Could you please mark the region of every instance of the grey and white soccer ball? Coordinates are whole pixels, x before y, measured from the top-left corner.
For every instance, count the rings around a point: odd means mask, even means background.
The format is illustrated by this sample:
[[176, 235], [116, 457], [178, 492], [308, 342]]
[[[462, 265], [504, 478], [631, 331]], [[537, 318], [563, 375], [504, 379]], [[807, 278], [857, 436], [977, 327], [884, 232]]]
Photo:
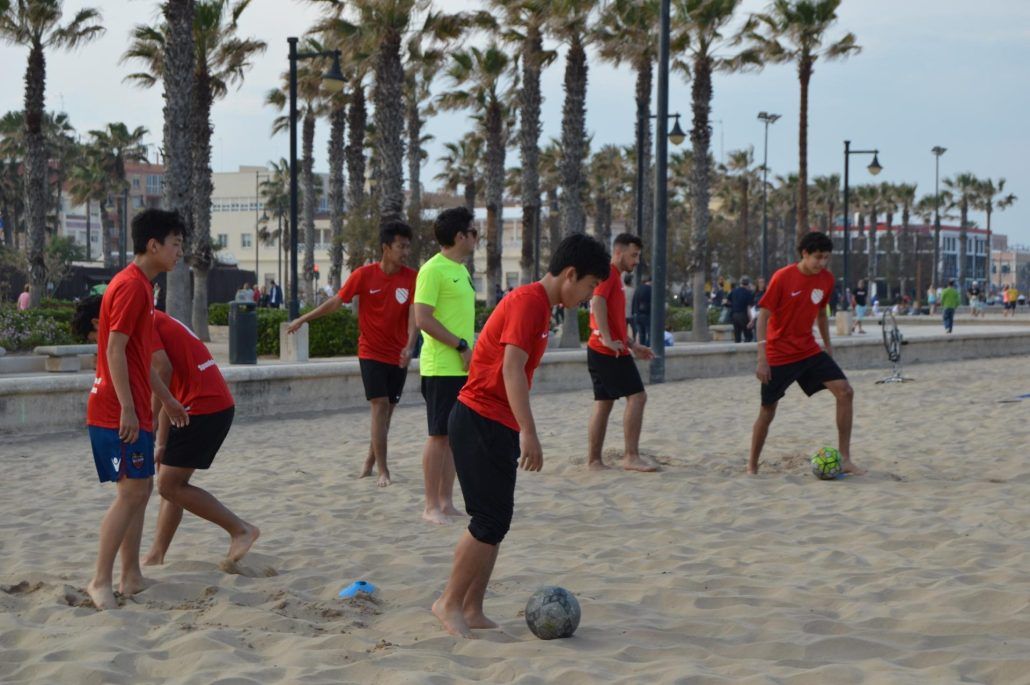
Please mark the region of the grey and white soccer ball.
[[536, 591], [527, 602], [525, 616], [528, 627], [538, 638], [546, 640], [571, 637], [579, 625], [581, 615], [580, 606], [575, 596], [563, 588], [555, 586], [545, 586]]

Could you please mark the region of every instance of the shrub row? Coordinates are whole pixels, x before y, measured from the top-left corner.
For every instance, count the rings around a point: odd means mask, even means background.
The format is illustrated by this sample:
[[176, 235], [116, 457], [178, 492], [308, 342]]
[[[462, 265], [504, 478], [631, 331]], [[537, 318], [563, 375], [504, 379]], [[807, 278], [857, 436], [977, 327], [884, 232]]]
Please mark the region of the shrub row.
[[70, 324], [74, 311], [74, 302], [44, 299], [39, 307], [21, 311], [13, 304], [0, 305], [0, 346], [10, 352], [23, 351], [31, 351], [35, 346], [48, 345], [74, 344], [78, 342], [71, 333]]

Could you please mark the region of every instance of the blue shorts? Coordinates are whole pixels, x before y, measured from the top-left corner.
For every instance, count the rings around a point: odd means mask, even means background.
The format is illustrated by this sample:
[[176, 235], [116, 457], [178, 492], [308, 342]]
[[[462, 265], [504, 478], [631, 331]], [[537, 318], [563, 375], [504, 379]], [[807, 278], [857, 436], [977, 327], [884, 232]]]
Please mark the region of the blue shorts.
[[129, 444], [122, 442], [116, 429], [88, 426], [88, 430], [96, 468], [100, 482], [116, 482], [123, 477], [138, 479], [150, 478], [155, 474], [154, 451], [154, 441], [152, 432], [140, 430], [136, 442]]

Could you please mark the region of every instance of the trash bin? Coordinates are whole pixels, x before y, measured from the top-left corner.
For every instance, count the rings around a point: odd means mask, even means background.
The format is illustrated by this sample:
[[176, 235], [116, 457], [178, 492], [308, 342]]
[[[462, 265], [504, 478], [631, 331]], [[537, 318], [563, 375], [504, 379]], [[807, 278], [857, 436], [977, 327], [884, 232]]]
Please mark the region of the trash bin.
[[229, 364], [257, 364], [257, 322], [256, 305], [252, 302], [239, 302], [235, 301], [230, 303], [229, 322]]

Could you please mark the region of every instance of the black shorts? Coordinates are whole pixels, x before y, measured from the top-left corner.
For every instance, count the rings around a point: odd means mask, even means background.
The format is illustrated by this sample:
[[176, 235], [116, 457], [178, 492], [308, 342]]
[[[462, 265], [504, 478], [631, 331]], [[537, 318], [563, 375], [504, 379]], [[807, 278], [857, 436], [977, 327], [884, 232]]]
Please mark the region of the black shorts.
[[421, 380], [421, 391], [426, 403], [428, 435], [433, 436], [443, 436], [448, 435], [448, 421], [450, 413], [456, 401], [459, 392], [467, 380], [467, 376], [424, 376]]
[[369, 359], [358, 359], [367, 401], [384, 397], [389, 399], [390, 404], [398, 404], [406, 381], [408, 369], [397, 365]]
[[234, 418], [234, 406], [213, 414], [191, 415], [187, 426], [181, 428], [171, 427], [169, 433], [162, 465], [181, 468], [208, 469], [220, 448], [230, 429]]
[[822, 351], [817, 354], [797, 362], [771, 367], [771, 381], [761, 385], [761, 402], [763, 406], [775, 404], [782, 398], [790, 385], [796, 381], [808, 397], [824, 389], [824, 382], [836, 380], [846, 380], [846, 376], [831, 356]]
[[587, 354], [588, 370], [592, 380], [595, 400], [614, 400], [636, 394], [645, 391], [639, 372], [631, 355], [622, 355], [618, 357], [602, 354], [588, 347]]
[[479, 414], [460, 402], [456, 402], [449, 418], [449, 441], [454, 457], [454, 465], [464, 499], [467, 513], [472, 517], [467, 529], [475, 539], [486, 544], [496, 545], [501, 542], [510, 528], [513, 512], [517, 467], [520, 456], [519, 433], [506, 426]]

